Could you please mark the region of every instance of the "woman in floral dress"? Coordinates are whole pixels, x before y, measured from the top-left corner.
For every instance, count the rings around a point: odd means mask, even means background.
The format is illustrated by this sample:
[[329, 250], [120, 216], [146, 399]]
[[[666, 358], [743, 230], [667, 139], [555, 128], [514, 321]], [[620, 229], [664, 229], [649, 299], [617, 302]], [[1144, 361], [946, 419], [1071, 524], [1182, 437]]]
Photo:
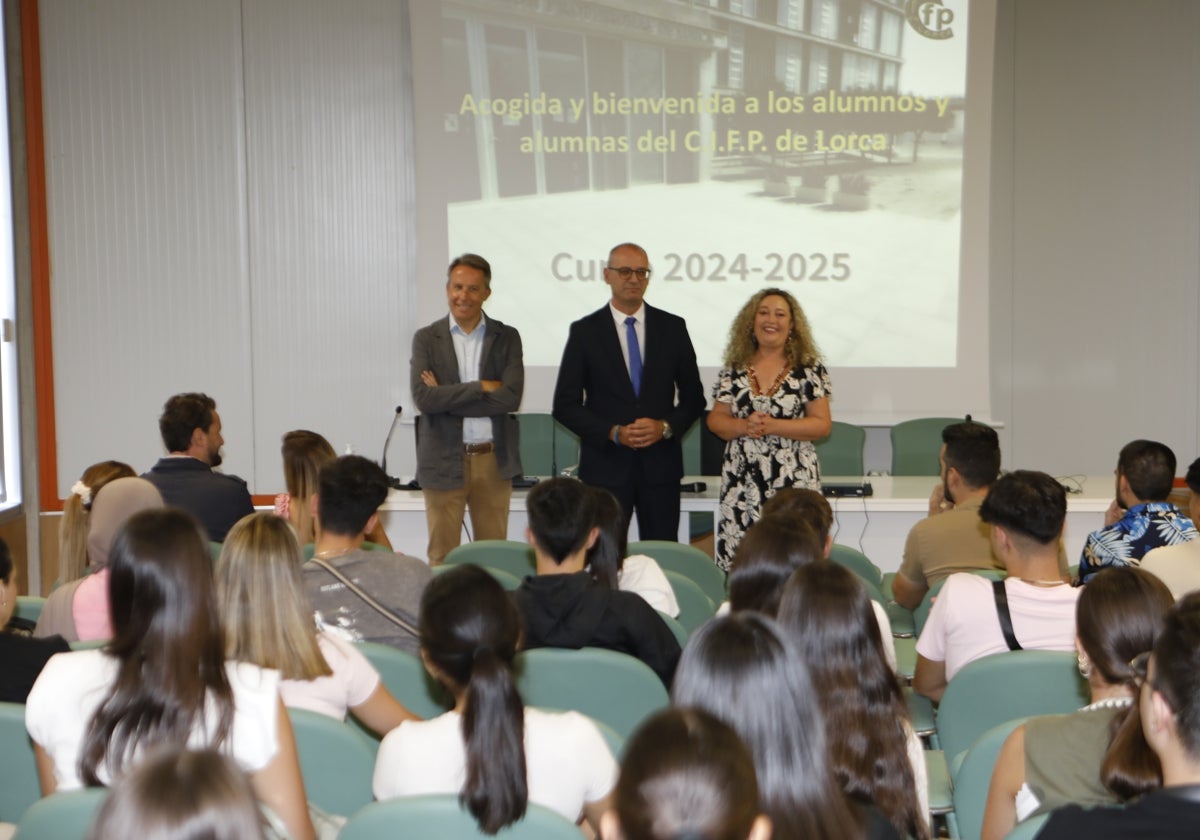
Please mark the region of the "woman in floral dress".
[[762, 503], [782, 487], [820, 488], [819, 462], [812, 442], [827, 435], [831, 428], [830, 406], [831, 384], [802, 309], [790, 293], [770, 287], [755, 294], [740, 311], [731, 329], [722, 370], [713, 389], [714, 405], [707, 418], [708, 428], [726, 442], [720, 502], [720, 522], [715, 555], [719, 567], [728, 570], [744, 531], [761, 516]]

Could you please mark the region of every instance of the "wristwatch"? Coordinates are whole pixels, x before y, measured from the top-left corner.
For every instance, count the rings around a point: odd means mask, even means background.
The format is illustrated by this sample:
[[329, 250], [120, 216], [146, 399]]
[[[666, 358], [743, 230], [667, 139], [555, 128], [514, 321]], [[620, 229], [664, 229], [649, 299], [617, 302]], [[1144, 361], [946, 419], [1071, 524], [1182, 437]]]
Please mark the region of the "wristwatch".
[[662, 438], [665, 439], [671, 439], [673, 436], [673, 431], [669, 423], [666, 420], [662, 421], [663, 425]]

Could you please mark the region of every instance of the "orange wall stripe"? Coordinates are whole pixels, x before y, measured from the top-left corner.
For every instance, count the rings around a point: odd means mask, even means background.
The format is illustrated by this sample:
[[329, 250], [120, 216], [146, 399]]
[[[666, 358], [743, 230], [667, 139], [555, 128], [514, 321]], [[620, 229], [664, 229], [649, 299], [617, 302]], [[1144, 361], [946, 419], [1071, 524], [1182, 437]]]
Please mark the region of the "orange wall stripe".
[[55, 407], [49, 252], [40, 46], [38, 0], [20, 0], [20, 11], [23, 80], [24, 86], [27, 171], [28, 182], [32, 284], [33, 334], [38, 452], [39, 498], [41, 511], [62, 510], [62, 503], [57, 493], [56, 411]]

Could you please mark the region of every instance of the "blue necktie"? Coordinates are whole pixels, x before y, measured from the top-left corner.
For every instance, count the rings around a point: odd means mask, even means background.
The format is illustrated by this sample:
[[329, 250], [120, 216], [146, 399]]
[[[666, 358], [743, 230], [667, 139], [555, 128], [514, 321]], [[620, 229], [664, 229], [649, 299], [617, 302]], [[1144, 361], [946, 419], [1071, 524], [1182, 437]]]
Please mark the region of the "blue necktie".
[[631, 316], [625, 319], [629, 356], [630, 376], [635, 395], [640, 395], [640, 390], [643, 366], [638, 339], [635, 327], [637, 319]]

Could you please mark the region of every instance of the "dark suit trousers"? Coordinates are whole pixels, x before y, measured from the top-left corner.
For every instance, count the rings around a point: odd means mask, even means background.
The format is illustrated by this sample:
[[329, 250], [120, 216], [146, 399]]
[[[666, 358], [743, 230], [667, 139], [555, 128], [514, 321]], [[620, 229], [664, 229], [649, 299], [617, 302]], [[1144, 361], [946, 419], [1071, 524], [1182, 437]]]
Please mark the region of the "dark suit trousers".
[[616, 486], [598, 484], [613, 493], [621, 505], [627, 526], [635, 509], [637, 518], [639, 540], [654, 540], [677, 541], [680, 516], [680, 484], [678, 480], [653, 483], [644, 473], [642, 465], [639, 461], [634, 468], [634, 474], [627, 484]]

